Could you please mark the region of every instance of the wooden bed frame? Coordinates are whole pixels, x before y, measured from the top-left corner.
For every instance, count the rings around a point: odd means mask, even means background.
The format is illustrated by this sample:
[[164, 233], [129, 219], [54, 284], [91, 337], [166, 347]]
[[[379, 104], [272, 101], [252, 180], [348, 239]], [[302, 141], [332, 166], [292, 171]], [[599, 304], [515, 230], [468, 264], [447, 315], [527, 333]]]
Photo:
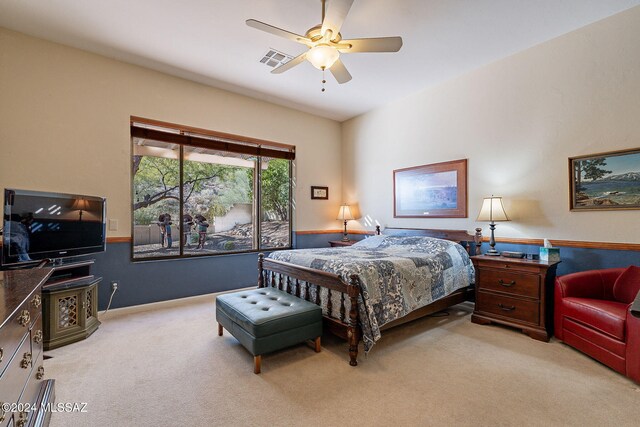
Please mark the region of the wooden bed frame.
[[[258, 287], [273, 287], [317, 304], [321, 306], [321, 299], [326, 299], [328, 314], [323, 314], [324, 326], [332, 333], [348, 341], [349, 346], [350, 366], [357, 366], [358, 345], [362, 335], [359, 321], [358, 298], [361, 289], [359, 275], [353, 274], [346, 283], [339, 275], [266, 258], [260, 253], [258, 264], [259, 271]], [[393, 236], [428, 236], [461, 243], [470, 255], [479, 254], [482, 241], [481, 228], [476, 228], [475, 236], [464, 230], [412, 229], [406, 228], [386, 228], [383, 234]], [[472, 287], [465, 287], [443, 298], [410, 313], [403, 317], [384, 325], [379, 329], [384, 330], [443, 310], [449, 307], [471, 299], [473, 295]], [[339, 294], [340, 305], [338, 310], [333, 310], [332, 297], [334, 292]], [[348, 299], [350, 303], [348, 313], [344, 302]], [[380, 227], [376, 226], [376, 234], [380, 234]], [[326, 287], [326, 294], [320, 291]], [[333, 315], [334, 311], [339, 312], [337, 316]]]

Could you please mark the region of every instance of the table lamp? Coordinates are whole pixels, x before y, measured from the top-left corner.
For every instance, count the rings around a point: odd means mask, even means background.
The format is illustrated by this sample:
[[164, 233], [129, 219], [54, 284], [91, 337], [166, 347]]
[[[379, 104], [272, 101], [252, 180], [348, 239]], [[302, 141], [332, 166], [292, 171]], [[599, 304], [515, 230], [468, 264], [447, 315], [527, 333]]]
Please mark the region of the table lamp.
[[82, 218], [83, 210], [88, 210], [89, 206], [89, 204], [88, 200], [81, 198], [77, 199], [75, 199], [71, 207], [72, 210], [79, 210], [79, 221], [82, 221]]
[[344, 231], [342, 241], [346, 241], [345, 242], [349, 241], [347, 230], [347, 221], [352, 220], [356, 219], [354, 218], [349, 205], [342, 205], [340, 208], [337, 218], [339, 220], [345, 221], [344, 222]]
[[482, 206], [476, 221], [490, 221], [490, 226], [491, 234], [489, 243], [491, 248], [484, 255], [497, 256], [501, 254], [495, 249], [495, 241], [494, 234], [495, 226], [495, 221], [510, 221], [504, 209], [502, 201], [502, 197], [492, 197], [484, 198]]

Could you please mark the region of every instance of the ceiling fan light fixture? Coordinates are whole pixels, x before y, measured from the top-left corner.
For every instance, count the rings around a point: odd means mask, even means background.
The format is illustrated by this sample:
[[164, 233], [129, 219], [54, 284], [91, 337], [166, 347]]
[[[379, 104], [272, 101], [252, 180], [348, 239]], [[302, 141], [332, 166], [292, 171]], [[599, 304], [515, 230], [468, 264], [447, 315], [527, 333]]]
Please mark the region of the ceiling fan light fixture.
[[324, 69], [328, 69], [338, 60], [340, 53], [334, 48], [326, 44], [318, 44], [309, 50], [307, 54], [307, 58], [315, 68], [322, 70]]
[[282, 65], [275, 67], [270, 73], [275, 74], [280, 74], [307, 60], [316, 68], [323, 71], [323, 86], [326, 82], [324, 71], [329, 71], [340, 85], [348, 82], [353, 78], [340, 59], [340, 53], [373, 52], [398, 52], [402, 46], [402, 38], [398, 36], [354, 39], [343, 39], [340, 30], [355, 0], [321, 0], [322, 6], [322, 23], [307, 30], [304, 36], [252, 19], [246, 21], [247, 25], [262, 31], [303, 44], [310, 49]]

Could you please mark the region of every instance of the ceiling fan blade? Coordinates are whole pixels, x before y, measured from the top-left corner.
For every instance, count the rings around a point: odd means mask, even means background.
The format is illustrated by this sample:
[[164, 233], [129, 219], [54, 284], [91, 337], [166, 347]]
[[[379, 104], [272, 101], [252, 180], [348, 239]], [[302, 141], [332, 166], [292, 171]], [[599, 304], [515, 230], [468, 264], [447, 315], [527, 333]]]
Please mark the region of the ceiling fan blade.
[[272, 70], [271, 73], [275, 74], [279, 74], [284, 72], [290, 69], [304, 61], [306, 58], [307, 52], [305, 52], [294, 58], [288, 62]]
[[343, 84], [351, 80], [352, 77], [340, 59], [338, 59], [331, 67], [329, 70], [332, 74], [339, 84]]
[[[358, 39], [344, 40], [340, 41], [337, 47], [341, 53], [374, 52], [396, 52], [400, 50], [403, 44], [402, 38], [398, 36], [394, 37], [366, 38]], [[346, 47], [346, 46], [351, 45], [351, 47]], [[341, 48], [343, 45], [346, 48]]]
[[245, 22], [249, 26], [257, 29], [263, 31], [282, 37], [289, 39], [296, 42], [304, 44], [308, 44], [312, 43], [311, 40], [301, 35], [296, 34], [262, 22], [252, 19], [250, 19]]
[[327, 30], [332, 30], [331, 40], [337, 36], [346, 17], [352, 5], [353, 0], [328, 0], [328, 4], [324, 19], [322, 23], [321, 34], [324, 36]]

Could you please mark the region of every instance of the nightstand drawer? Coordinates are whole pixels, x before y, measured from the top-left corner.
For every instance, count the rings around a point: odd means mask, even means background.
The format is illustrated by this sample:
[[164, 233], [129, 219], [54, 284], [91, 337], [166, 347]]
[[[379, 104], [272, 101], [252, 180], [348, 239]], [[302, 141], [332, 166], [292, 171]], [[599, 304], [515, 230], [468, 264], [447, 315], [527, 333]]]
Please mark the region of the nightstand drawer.
[[530, 261], [518, 259], [511, 259], [500, 257], [474, 257], [474, 262], [478, 268], [494, 268], [510, 270], [516, 272], [525, 272], [539, 274], [540, 272], [540, 267], [537, 261]]
[[477, 294], [476, 307], [476, 311], [490, 313], [496, 315], [505, 317], [532, 324], [539, 324], [539, 301], [530, 301], [479, 291]]
[[479, 290], [491, 290], [516, 295], [536, 298], [540, 298], [540, 278], [538, 275], [524, 274], [502, 270], [498, 270], [482, 269], [479, 275], [480, 280], [478, 284]]

